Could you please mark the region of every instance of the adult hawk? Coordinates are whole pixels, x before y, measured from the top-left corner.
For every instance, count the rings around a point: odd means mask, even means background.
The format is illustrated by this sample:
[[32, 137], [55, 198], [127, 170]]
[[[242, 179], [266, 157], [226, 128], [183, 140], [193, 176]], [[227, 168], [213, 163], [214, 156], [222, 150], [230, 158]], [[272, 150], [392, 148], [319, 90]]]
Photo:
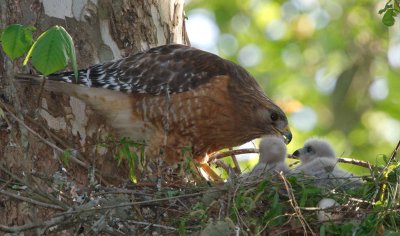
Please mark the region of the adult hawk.
[[144, 140], [146, 144], [145, 154], [149, 157], [163, 156], [167, 162], [175, 162], [183, 160], [182, 149], [190, 146], [194, 157], [200, 163], [205, 163], [207, 154], [229, 147], [237, 146], [261, 136], [270, 134], [278, 136], [284, 136], [287, 142], [291, 141], [292, 135], [288, 127], [287, 118], [282, 110], [270, 99], [266, 96], [254, 78], [242, 67], [208, 52], [182, 45], [164, 45], [114, 61], [94, 65], [86, 69], [79, 70], [79, 77], [77, 81], [72, 72], [64, 72], [50, 75], [45, 85], [45, 89], [58, 92], [62, 92], [79, 98], [88, 104], [106, 118], [108, 122], [121, 137], [129, 137], [134, 140]]

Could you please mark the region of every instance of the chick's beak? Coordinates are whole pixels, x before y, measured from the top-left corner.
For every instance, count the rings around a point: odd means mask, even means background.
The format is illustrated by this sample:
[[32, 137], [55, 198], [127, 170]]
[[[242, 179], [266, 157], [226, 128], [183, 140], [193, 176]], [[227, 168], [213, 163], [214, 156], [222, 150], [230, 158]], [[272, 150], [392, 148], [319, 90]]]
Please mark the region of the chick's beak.
[[297, 157], [299, 157], [300, 153], [299, 150], [296, 150], [292, 155], [292, 156]]

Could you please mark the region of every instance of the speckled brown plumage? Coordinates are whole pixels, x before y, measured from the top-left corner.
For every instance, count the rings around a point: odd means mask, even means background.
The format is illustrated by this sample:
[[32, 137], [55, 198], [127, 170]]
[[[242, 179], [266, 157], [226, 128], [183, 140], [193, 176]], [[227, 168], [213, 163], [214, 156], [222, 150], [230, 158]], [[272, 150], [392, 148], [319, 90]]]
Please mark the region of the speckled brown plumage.
[[[206, 154], [228, 147], [236, 146], [261, 136], [269, 134], [278, 135], [284, 135], [290, 142], [291, 136], [286, 117], [282, 110], [267, 97], [252, 76], [244, 68], [210, 53], [182, 45], [165, 45], [115, 61], [95, 65], [79, 71], [78, 85], [74, 84], [75, 80], [70, 71], [51, 75], [45, 88], [50, 90], [62, 92], [79, 97], [105, 116], [110, 124], [117, 131], [120, 136], [128, 136], [135, 140], [145, 140], [147, 145], [146, 152], [147, 156], [154, 157], [162, 155], [170, 162], [182, 160], [182, 149], [190, 147], [196, 159], [200, 162], [204, 162]], [[59, 83], [60, 80], [68, 83]]]

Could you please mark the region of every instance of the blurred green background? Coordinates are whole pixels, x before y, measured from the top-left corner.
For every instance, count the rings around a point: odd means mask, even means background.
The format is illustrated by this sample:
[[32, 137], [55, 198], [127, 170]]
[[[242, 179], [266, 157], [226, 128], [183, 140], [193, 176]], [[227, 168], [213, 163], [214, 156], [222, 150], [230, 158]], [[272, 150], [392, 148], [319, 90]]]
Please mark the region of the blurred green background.
[[[251, 0], [209, 1], [190, 0], [186, 2], [187, 28], [191, 45], [217, 54], [243, 66], [254, 75], [269, 97], [278, 103], [288, 115], [294, 138], [288, 147], [288, 154], [302, 146], [306, 139], [313, 136], [322, 137], [331, 142], [339, 156], [365, 160], [375, 163], [382, 163], [384, 155], [389, 156], [400, 138], [400, 29], [399, 16], [394, 26], [388, 27], [383, 24], [378, 11], [385, 6], [386, 1], [312, 0], [291, 0], [285, 1]], [[357, 173], [369, 172], [365, 169], [350, 167]], [[256, 157], [246, 164], [257, 162]]]

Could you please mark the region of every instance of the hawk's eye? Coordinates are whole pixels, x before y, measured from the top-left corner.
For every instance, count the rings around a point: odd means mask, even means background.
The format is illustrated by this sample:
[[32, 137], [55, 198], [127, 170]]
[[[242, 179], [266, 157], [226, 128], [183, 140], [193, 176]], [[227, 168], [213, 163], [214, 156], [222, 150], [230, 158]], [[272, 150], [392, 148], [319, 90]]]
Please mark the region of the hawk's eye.
[[312, 152], [313, 150], [311, 146], [307, 146], [306, 149], [307, 152]]
[[272, 113], [271, 116], [271, 120], [273, 121], [277, 121], [278, 119], [278, 115], [276, 113]]

